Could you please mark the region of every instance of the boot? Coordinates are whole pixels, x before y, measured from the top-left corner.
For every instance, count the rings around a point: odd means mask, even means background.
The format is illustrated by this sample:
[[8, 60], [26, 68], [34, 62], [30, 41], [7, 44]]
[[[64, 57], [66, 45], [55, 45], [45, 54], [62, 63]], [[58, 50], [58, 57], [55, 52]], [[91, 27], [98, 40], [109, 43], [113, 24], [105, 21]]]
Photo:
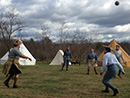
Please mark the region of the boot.
[[113, 96], [117, 96], [115, 95], [119, 93], [118, 89], [114, 89], [114, 93]]
[[109, 90], [102, 90], [103, 93], [109, 93]]
[[21, 86], [13, 85], [13, 88], [21, 88]]
[[17, 85], [18, 79], [18, 77], [19, 76], [15, 75], [13, 88], [21, 88], [21, 87]]
[[8, 87], [9, 89], [9, 85], [8, 81], [4, 81], [4, 85]]
[[98, 74], [95, 67], [94, 68], [95, 74], [98, 75]]
[[90, 71], [88, 67], [88, 70], [87, 75], [89, 75], [89, 71]]
[[104, 91], [103, 89], [102, 92], [104, 93], [109, 93], [109, 90], [107, 86]]
[[9, 82], [13, 75], [11, 75], [4, 81], [4, 85], [9, 88]]

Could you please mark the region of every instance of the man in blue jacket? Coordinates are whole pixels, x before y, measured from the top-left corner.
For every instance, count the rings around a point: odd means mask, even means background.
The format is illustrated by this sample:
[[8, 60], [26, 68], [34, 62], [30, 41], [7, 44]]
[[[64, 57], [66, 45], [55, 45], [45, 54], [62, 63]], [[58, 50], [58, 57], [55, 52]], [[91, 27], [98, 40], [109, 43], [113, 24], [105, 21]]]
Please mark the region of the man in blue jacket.
[[87, 74], [89, 75], [90, 68], [91, 66], [94, 67], [95, 74], [99, 75], [98, 74], [96, 70], [98, 59], [96, 53], [95, 54], [94, 49], [91, 49], [91, 51], [88, 55], [86, 61], [86, 62], [88, 65], [88, 70]]
[[67, 64], [66, 67], [66, 71], [68, 71], [69, 61], [70, 63], [70, 58], [72, 58], [71, 51], [70, 52], [70, 47], [67, 47], [67, 49], [64, 53], [63, 59], [64, 57], [64, 63], [61, 70], [62, 72], [65, 65], [66, 64]]

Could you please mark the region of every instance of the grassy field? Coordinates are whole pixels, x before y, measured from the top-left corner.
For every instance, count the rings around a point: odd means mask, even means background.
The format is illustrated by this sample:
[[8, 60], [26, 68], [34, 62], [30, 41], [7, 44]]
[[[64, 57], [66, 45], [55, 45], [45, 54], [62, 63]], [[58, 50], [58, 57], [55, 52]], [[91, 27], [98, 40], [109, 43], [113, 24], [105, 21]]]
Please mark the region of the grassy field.
[[[83, 65], [75, 65], [69, 66], [69, 71], [60, 71], [61, 67], [62, 66], [51, 66], [46, 63], [38, 62], [37, 65], [33, 66], [20, 66], [21, 71], [22, 69], [23, 74], [20, 75], [18, 85], [23, 87], [18, 89], [14, 89], [12, 88], [13, 82], [13, 80], [10, 81], [10, 88], [5, 87], [3, 83], [4, 79], [5, 81], [5, 76], [1, 73], [0, 76], [0, 98], [111, 98], [113, 93], [111, 89], [110, 92], [111, 93], [101, 93], [101, 89], [102, 90], [105, 88], [101, 81], [102, 81], [102, 76], [94, 74], [93, 68], [91, 68], [90, 75], [86, 75], [87, 66], [82, 64]], [[119, 89], [120, 93], [116, 96], [113, 98], [130, 98], [130, 68], [125, 68], [126, 74], [122, 76], [124, 77], [122, 78], [113, 78], [110, 82], [114, 85]], [[3, 72], [2, 71], [3, 66], [0, 66], [0, 72]], [[98, 67], [97, 69], [99, 73], [100, 71], [101, 67]]]

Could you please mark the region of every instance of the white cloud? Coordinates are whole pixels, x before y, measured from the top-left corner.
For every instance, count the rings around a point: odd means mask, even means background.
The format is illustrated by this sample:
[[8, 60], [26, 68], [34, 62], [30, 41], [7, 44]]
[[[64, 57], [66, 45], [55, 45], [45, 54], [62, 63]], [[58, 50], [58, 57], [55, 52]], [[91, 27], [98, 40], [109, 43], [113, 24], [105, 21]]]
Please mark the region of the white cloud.
[[130, 24], [125, 24], [127, 25], [119, 25], [114, 28], [118, 31], [116, 32], [130, 32]]
[[[130, 33], [130, 16], [130, 1], [128, 0], [119, 0], [120, 4], [121, 5], [117, 6], [114, 5], [115, 1], [111, 0], [107, 1], [103, 0], [94, 0], [96, 1], [90, 0], [0, 0], [0, 6], [5, 7], [12, 5], [10, 4], [15, 4], [18, 9], [18, 13], [23, 16], [25, 23], [26, 21], [27, 27], [21, 32], [24, 32], [25, 36], [30, 36], [39, 37], [39, 34], [36, 32], [40, 32], [41, 24], [45, 23], [49, 23], [49, 27], [50, 27], [52, 31], [52, 35], [49, 37], [56, 41], [58, 38], [58, 34], [56, 29], [56, 25], [55, 23], [64, 18], [66, 22], [66, 29], [69, 30], [73, 31], [77, 29], [82, 30], [80, 31], [92, 32], [93, 36], [96, 36], [98, 40], [102, 41], [103, 40], [109, 40], [113, 38], [122, 40], [123, 41], [129, 39]], [[0, 9], [1, 13], [2, 9]], [[123, 34], [120, 33], [124, 32], [123, 33]]]
[[112, 35], [110, 34], [106, 36], [110, 37], [108, 38], [112, 38]]
[[0, 0], [0, 6], [6, 6], [10, 5], [12, 0]]

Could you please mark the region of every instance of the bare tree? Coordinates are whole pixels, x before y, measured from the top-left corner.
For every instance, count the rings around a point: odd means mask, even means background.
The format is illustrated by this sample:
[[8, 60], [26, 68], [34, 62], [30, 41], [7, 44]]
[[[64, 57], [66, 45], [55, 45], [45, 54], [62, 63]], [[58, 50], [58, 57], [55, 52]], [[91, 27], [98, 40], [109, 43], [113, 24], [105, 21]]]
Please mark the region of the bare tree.
[[10, 8], [12, 9], [7, 9], [0, 14], [0, 33], [4, 41], [5, 43], [6, 41], [6, 45], [9, 51], [11, 43], [11, 37], [13, 33], [17, 32], [17, 33], [22, 29], [23, 25], [21, 24], [24, 24], [20, 21], [20, 17], [17, 12], [16, 8]]
[[59, 38], [60, 43], [66, 42], [65, 41], [66, 37], [65, 39], [66, 33], [66, 29], [65, 25], [66, 23], [64, 18], [63, 18], [57, 22], [57, 29], [59, 33], [59, 36], [60, 40]]
[[83, 43], [87, 41], [88, 39], [87, 40], [88, 36], [88, 33], [85, 31], [81, 31], [78, 29], [77, 28], [74, 32], [73, 37], [73, 41], [77, 43]]
[[51, 31], [47, 23], [46, 23], [41, 26], [42, 34], [43, 39], [47, 37], [49, 38], [51, 34]]
[[52, 42], [50, 38], [49, 38], [51, 34], [51, 29], [50, 29], [48, 24], [47, 23], [43, 23], [45, 24], [42, 24], [41, 28], [42, 32], [41, 35], [42, 33], [42, 38], [41, 43], [42, 47], [41, 45], [40, 50], [43, 50], [41, 51], [40, 51], [39, 55], [43, 61], [44, 60], [46, 59], [51, 55], [52, 51], [49, 49], [52, 49]]
[[93, 42], [98, 41], [98, 32], [96, 33], [92, 31], [89, 31], [88, 34], [88, 41], [91, 43], [95, 43]]

